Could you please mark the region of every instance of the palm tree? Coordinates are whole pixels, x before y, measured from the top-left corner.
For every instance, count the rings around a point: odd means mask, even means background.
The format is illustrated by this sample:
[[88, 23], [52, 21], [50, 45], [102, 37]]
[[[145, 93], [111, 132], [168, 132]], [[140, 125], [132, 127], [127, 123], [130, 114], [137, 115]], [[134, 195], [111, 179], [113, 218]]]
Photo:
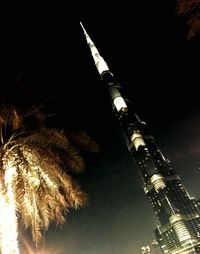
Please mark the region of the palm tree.
[[187, 17], [188, 21], [188, 25], [189, 29], [188, 34], [188, 38], [189, 40], [195, 37], [200, 31], [200, 0], [176, 0], [178, 1], [177, 10], [179, 15], [183, 15]]
[[48, 230], [50, 222], [64, 223], [66, 214], [71, 207], [77, 209], [87, 203], [87, 194], [82, 191], [80, 187], [70, 174], [70, 172], [80, 172], [84, 170], [85, 166], [84, 160], [80, 153], [80, 145], [93, 152], [98, 151], [98, 146], [86, 133], [82, 132], [75, 133], [69, 132], [67, 136], [64, 129], [49, 128], [45, 126], [45, 114], [41, 106], [34, 106], [25, 112], [21, 112], [14, 107], [2, 105], [0, 108], [0, 136], [1, 140], [0, 147], [0, 243], [2, 254], [19, 254], [17, 235], [19, 223], [23, 223], [26, 229], [31, 229], [33, 241], [38, 244], [42, 237], [42, 229]]

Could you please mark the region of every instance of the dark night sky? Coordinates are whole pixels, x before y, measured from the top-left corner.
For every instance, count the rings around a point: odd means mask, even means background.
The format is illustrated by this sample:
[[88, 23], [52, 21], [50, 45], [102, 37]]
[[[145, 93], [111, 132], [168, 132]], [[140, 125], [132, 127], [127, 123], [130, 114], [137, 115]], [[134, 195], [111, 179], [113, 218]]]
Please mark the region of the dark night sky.
[[[165, 3], [155, 2], [153, 3], [135, 3], [131, 6], [119, 4], [112, 7], [104, 5], [89, 8], [82, 6], [67, 9], [59, 4], [43, 6], [24, 6], [25, 10], [9, 12], [3, 21], [1, 60], [1, 88], [16, 100], [17, 90], [12, 90], [17, 73], [21, 72], [25, 82], [32, 90], [32, 101], [39, 102], [51, 97], [46, 106], [56, 114], [51, 120], [55, 126], [85, 130], [97, 141], [100, 147], [99, 155], [86, 155], [87, 170], [78, 178], [83, 190], [89, 194], [89, 205], [77, 211], [72, 211], [67, 215], [65, 224], [61, 229], [52, 224], [46, 235], [45, 247], [55, 254], [139, 254], [141, 246], [149, 244], [154, 238], [153, 231], [157, 222], [149, 204], [143, 193], [142, 184], [136, 165], [128, 153], [119, 125], [112, 113], [107, 91], [101, 82], [83, 34], [79, 24], [80, 19], [109, 66], [115, 77], [123, 86], [141, 118], [148, 123], [152, 133], [165, 156], [171, 160], [181, 177], [191, 195], [199, 197], [200, 173], [197, 169], [200, 165], [200, 127], [200, 106], [198, 90], [199, 78], [199, 39], [190, 42], [186, 41], [187, 32], [185, 19], [175, 15], [175, 4], [172, 0]], [[31, 102], [20, 93], [19, 99], [21, 105]]]

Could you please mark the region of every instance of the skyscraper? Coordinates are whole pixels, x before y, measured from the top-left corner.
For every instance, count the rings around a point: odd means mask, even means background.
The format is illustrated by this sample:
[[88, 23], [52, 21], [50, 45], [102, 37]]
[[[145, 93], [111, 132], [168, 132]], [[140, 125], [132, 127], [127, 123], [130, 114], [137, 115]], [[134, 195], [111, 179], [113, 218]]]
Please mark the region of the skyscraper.
[[200, 214], [199, 205], [196, 199], [190, 196], [182, 184], [180, 177], [173, 168], [169, 160], [164, 157], [152, 136], [148, 134], [146, 124], [140, 120], [129, 101], [123, 94], [122, 89], [114, 77], [108, 66], [104, 60], [100, 55], [97, 49], [82, 25], [81, 24], [89, 47], [98, 71], [102, 80], [108, 88], [114, 112], [120, 123], [126, 136], [128, 149], [131, 155], [137, 163], [143, 182], [144, 192], [152, 206], [155, 214], [160, 222], [155, 231], [156, 238], [163, 253], [172, 254], [193, 254], [200, 253]]

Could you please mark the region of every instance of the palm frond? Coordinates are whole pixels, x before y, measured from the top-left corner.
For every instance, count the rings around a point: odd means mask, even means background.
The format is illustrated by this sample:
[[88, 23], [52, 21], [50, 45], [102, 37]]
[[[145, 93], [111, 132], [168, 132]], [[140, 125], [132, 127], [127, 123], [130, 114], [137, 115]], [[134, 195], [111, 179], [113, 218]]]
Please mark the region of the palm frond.
[[97, 143], [97, 142], [94, 141], [94, 139], [92, 139], [92, 137], [85, 132], [84, 131], [80, 131], [77, 133], [70, 133], [69, 138], [70, 136], [71, 141], [75, 143], [75, 145], [77, 145], [86, 150], [94, 153], [99, 152], [99, 147]]
[[177, 11], [179, 15], [185, 14], [184, 15], [189, 13], [198, 5], [200, 1], [198, 0], [178, 0], [177, 3]]
[[177, 13], [178, 15], [182, 15], [186, 17], [188, 21], [187, 20], [188, 28], [188, 37], [187, 35], [188, 40], [195, 38], [200, 31], [200, 0], [177, 0]]
[[188, 35], [188, 39], [190, 40], [196, 36], [200, 31], [200, 10], [196, 10], [195, 14], [191, 16], [189, 20], [188, 21], [189, 30]]
[[12, 122], [13, 130], [16, 130], [20, 128], [22, 124], [22, 118], [17, 112], [15, 108], [14, 108], [12, 112]]

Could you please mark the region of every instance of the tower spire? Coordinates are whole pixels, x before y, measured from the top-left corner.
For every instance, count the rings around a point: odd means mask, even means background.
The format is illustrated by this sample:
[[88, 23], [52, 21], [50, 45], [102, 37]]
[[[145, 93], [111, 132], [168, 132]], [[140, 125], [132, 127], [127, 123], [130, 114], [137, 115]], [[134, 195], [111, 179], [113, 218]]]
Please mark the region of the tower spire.
[[97, 69], [100, 75], [105, 71], [109, 71], [108, 65], [107, 64], [101, 56], [98, 51], [95, 45], [86, 31], [81, 21], [80, 24], [83, 30], [87, 43], [89, 47], [95, 63]]

